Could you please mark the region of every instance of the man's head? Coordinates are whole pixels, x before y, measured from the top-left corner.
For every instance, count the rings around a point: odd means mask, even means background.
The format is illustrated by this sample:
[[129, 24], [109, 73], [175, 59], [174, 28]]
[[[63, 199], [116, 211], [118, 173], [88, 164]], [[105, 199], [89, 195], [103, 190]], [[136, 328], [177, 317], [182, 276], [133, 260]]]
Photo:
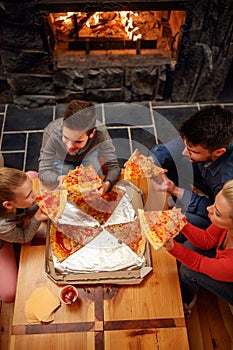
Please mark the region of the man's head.
[[220, 106], [210, 106], [200, 110], [184, 121], [180, 128], [180, 134], [184, 141], [186, 147], [183, 152], [183, 155], [188, 156], [192, 162], [214, 161], [219, 157], [226, 152], [226, 148], [233, 139], [233, 113]]
[[77, 100], [72, 100], [68, 105], [65, 112], [63, 120], [63, 132], [62, 139], [66, 146], [68, 152], [73, 153], [77, 152], [79, 149], [84, 148], [87, 143], [89, 139], [93, 137], [95, 133], [96, 119], [96, 113], [94, 104], [90, 102]]

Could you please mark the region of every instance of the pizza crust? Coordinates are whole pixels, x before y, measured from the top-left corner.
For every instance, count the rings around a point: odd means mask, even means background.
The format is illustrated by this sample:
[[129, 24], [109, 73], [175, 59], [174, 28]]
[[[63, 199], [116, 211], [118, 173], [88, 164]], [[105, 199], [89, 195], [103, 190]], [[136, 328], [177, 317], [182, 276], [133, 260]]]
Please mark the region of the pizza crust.
[[156, 177], [157, 176], [167, 171], [167, 170], [162, 168], [155, 165], [153, 159], [142, 154], [136, 149], [125, 164], [124, 175], [124, 179], [129, 179], [127, 180], [138, 178], [144, 178], [142, 177], [150, 178], [154, 176]]

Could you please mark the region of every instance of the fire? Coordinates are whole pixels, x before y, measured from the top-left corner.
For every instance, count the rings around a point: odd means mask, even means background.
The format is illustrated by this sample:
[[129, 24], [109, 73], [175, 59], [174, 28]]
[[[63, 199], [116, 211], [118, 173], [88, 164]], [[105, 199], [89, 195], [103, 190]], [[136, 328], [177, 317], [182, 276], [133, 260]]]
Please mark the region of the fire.
[[[138, 33], [139, 29], [138, 27], [134, 25], [133, 16], [138, 16], [138, 12], [126, 11], [122, 11], [118, 12], [111, 12], [107, 13], [103, 12], [95, 12], [91, 17], [86, 20], [85, 26], [91, 29], [95, 34], [99, 30], [109, 29], [115, 27], [122, 28], [125, 32], [129, 39], [134, 41], [138, 40], [142, 38], [142, 34]], [[59, 16], [54, 20], [60, 24], [60, 28], [64, 27], [68, 27], [70, 28], [73, 24], [74, 19], [73, 18], [74, 14], [76, 14], [77, 18], [83, 18], [83, 14], [81, 13], [68, 12]]]
[[75, 13], [71, 12], [67, 12], [67, 14], [62, 16], [59, 16], [58, 18], [59, 20], [64, 22], [70, 19], [70, 17]]
[[128, 36], [131, 40], [135, 41], [139, 39], [141, 39], [142, 35], [140, 34], [134, 34], [139, 28], [135, 26], [134, 28], [133, 20], [131, 15], [133, 15], [137, 16], [138, 14], [137, 12], [127, 11], [121, 11], [120, 14], [122, 21], [123, 25], [125, 26], [125, 30]]

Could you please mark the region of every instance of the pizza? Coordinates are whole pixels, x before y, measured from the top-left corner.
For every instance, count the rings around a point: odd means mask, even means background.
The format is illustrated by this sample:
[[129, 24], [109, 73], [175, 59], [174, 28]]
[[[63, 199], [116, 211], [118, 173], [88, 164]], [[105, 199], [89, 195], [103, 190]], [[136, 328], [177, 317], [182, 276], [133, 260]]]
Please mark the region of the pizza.
[[66, 236], [62, 231], [58, 229], [55, 225], [51, 223], [50, 226], [50, 232], [49, 230], [50, 238], [50, 247], [53, 254], [57, 259], [60, 263], [61, 262], [67, 258], [72, 254], [82, 248], [82, 245]]
[[68, 192], [75, 193], [79, 192], [82, 193], [87, 193], [97, 189], [102, 186], [103, 182], [101, 178], [98, 175], [92, 165], [87, 166], [79, 165], [81, 166], [77, 166], [74, 170], [69, 170], [69, 171], [64, 179], [62, 184], [62, 188], [67, 190]]
[[66, 224], [60, 224], [56, 225], [52, 224], [50, 226], [50, 245], [52, 252], [59, 262], [61, 262], [80, 249], [90, 242], [93, 239], [103, 230], [99, 227], [90, 227], [78, 226]]
[[145, 250], [146, 238], [142, 235], [141, 230], [140, 222], [138, 218], [134, 219], [136, 220], [130, 222], [124, 223], [115, 224], [107, 226], [105, 226], [105, 229], [116, 238], [118, 239], [118, 242], [120, 242], [124, 243], [133, 251], [139, 256], [142, 257], [144, 253]]
[[140, 222], [142, 233], [148, 240], [154, 248], [156, 250], [162, 247], [165, 242], [170, 238], [174, 238], [187, 223], [185, 216], [181, 213], [181, 209], [178, 209], [174, 207], [174, 208], [170, 210], [154, 211], [143, 211], [142, 209], [138, 209], [138, 214]]
[[68, 194], [68, 199], [82, 210], [82, 211], [96, 219], [100, 225], [102, 225], [107, 222], [113, 211], [115, 210], [125, 193], [126, 192], [122, 190], [117, 188], [113, 188], [110, 192], [106, 193], [101, 196], [95, 191], [87, 193], [82, 194], [79, 192], [76, 193], [74, 192]]
[[162, 168], [155, 165], [153, 159], [150, 157], [145, 156], [142, 154], [136, 149], [125, 164], [124, 175], [124, 179], [129, 179], [127, 180], [138, 178], [149, 178], [155, 176], [155, 177], [167, 171], [167, 170]]
[[55, 190], [57, 191], [47, 192], [43, 192], [37, 196], [36, 201], [39, 207], [51, 220], [56, 222], [61, 216], [65, 208], [67, 200], [67, 191], [65, 190]]
[[83, 226], [60, 223], [58, 224], [57, 225], [58, 229], [66, 236], [83, 246], [87, 244], [99, 234], [102, 230], [103, 229], [99, 226]]

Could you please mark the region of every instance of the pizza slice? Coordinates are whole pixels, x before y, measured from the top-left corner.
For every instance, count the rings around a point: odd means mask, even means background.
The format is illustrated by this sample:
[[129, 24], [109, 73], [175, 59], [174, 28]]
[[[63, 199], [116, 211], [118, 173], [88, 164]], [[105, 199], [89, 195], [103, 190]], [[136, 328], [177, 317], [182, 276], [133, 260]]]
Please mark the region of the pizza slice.
[[93, 226], [95, 227], [89, 226], [78, 226], [69, 224], [59, 223], [57, 226], [60, 231], [67, 237], [74, 241], [80, 245], [84, 246], [87, 244], [99, 234], [102, 230], [103, 229], [99, 226]]
[[57, 259], [60, 262], [64, 261], [67, 258], [72, 254], [80, 249], [83, 245], [73, 240], [68, 237], [60, 230], [54, 225], [51, 222], [50, 227], [50, 232], [49, 230], [50, 238], [50, 247], [53, 254]]
[[125, 243], [127, 246], [139, 256], [142, 257], [144, 253], [145, 249], [146, 240], [144, 236], [143, 235], [142, 236], [140, 223], [138, 218], [133, 221], [125, 223], [113, 224], [114, 225], [105, 226], [105, 229], [121, 242]]
[[138, 209], [138, 214], [140, 222], [142, 233], [148, 240], [154, 248], [156, 250], [162, 247], [167, 240], [176, 236], [180, 231], [185, 226], [187, 222], [185, 216], [181, 213], [181, 209], [178, 209], [174, 207], [174, 208], [170, 210], [154, 211], [143, 211], [142, 209]]
[[111, 192], [106, 193], [101, 196], [95, 191], [90, 192], [82, 194], [78, 192], [68, 192], [68, 199], [82, 210], [82, 211], [91, 216], [98, 221], [100, 225], [102, 225], [107, 222], [107, 221], [112, 214], [112, 212], [116, 209], [118, 205], [125, 193], [126, 192], [118, 188], [114, 188]]
[[98, 175], [92, 165], [86, 166], [81, 165], [76, 167], [76, 169], [72, 170], [69, 171], [64, 179], [62, 184], [62, 188], [65, 189], [70, 192], [76, 192], [85, 193], [90, 192], [97, 189], [102, 186], [103, 182], [101, 178]]
[[167, 171], [167, 170], [162, 168], [155, 165], [153, 159], [150, 157], [145, 156], [142, 154], [136, 149], [125, 164], [124, 175], [124, 179], [128, 179], [129, 180], [137, 178], [142, 178], [144, 177], [149, 178], [153, 176], [157, 176]]
[[69, 193], [68, 198], [68, 200], [75, 204], [77, 207], [85, 213], [89, 215], [96, 220], [97, 220], [100, 225], [102, 225], [107, 222], [112, 213], [99, 210], [99, 209], [91, 205], [90, 206], [88, 201], [85, 200], [86, 196], [83, 196], [78, 193]]
[[56, 222], [61, 216], [65, 208], [67, 200], [67, 191], [65, 190], [56, 190], [58, 191], [47, 192], [43, 192], [37, 196], [36, 201], [39, 207], [51, 220]]
[[115, 210], [125, 193], [126, 192], [122, 190], [116, 188], [110, 192], [106, 193], [101, 196], [95, 191], [83, 195], [83, 200], [91, 207], [99, 211], [105, 212], [107, 213], [111, 213]]

